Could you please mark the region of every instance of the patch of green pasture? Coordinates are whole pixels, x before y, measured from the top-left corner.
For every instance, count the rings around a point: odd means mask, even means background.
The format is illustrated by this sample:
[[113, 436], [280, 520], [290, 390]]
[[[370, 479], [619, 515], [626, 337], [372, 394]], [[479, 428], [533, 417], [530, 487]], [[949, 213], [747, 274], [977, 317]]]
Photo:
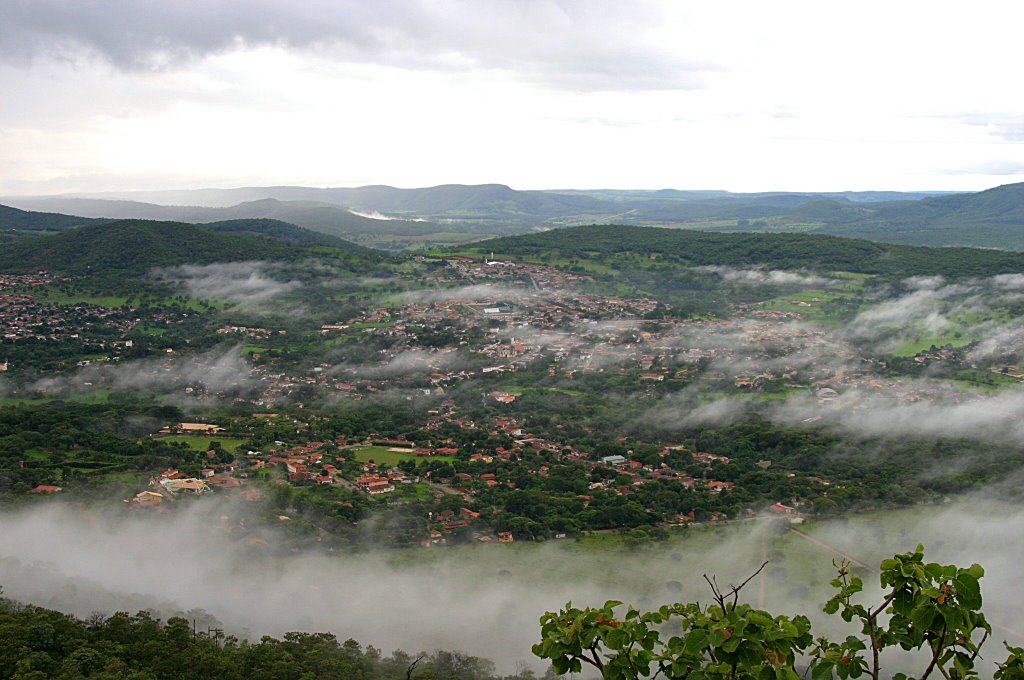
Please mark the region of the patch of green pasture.
[[951, 332], [943, 335], [927, 335], [917, 336], [893, 349], [890, 353], [894, 356], [904, 358], [911, 357], [929, 350], [932, 346], [941, 347], [948, 345], [955, 347], [963, 347], [979, 339], [970, 335], [962, 333], [958, 336]]
[[222, 448], [229, 453], [236, 453], [239, 449], [247, 440], [244, 439], [220, 437], [213, 434], [205, 436], [183, 435], [167, 435], [160, 438], [166, 441], [177, 442], [185, 442], [192, 450], [207, 452], [210, 442], [219, 442]]
[[50, 452], [35, 450], [26, 450], [22, 454], [26, 459], [36, 461], [43, 462], [48, 461], [51, 454]]
[[343, 449], [343, 455], [350, 454], [359, 462], [367, 462], [372, 461], [378, 464], [393, 465], [406, 460], [437, 460], [451, 462], [457, 459], [450, 456], [415, 456], [411, 454], [388, 450], [388, 447], [373, 445], [369, 446], [356, 446]]
[[788, 295], [781, 296], [759, 303], [762, 309], [773, 311], [788, 312], [795, 312], [810, 320], [822, 322], [831, 320], [833, 316], [822, 309], [826, 303], [837, 300], [852, 300], [856, 297], [850, 292], [834, 290], [812, 289]]
[[124, 296], [102, 295], [79, 292], [66, 292], [53, 287], [41, 287], [30, 290], [30, 294], [38, 300], [60, 305], [79, 304], [89, 304], [104, 307], [121, 307], [127, 303], [128, 297]]

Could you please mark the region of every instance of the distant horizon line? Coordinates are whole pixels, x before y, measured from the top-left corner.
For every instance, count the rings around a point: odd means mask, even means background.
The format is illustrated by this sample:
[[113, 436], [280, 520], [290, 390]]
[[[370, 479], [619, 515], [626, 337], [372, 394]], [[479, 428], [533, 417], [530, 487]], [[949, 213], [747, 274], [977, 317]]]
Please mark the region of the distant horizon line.
[[448, 183], [418, 186], [401, 186], [380, 183], [345, 185], [281, 184], [251, 184], [232, 186], [205, 186], [190, 188], [113, 189], [98, 191], [67, 191], [56, 193], [2, 193], [0, 198], [24, 199], [33, 198], [78, 198], [87, 199], [97, 197], [134, 194], [187, 193], [209, 191], [220, 191], [224, 192], [250, 190], [293, 189], [305, 189], [318, 190], [382, 188], [410, 191], [448, 187], [478, 188], [491, 186], [504, 188], [518, 192], [572, 193], [608, 192], [639, 193], [677, 192], [682, 193], [716, 193], [736, 195], [821, 194], [861, 194], [880, 193], [903, 194], [928, 194], [939, 195], [963, 193], [977, 193], [1022, 182], [1011, 182], [993, 185], [983, 189], [839, 189], [815, 190], [771, 189], [740, 191], [718, 188], [684, 188], [664, 187], [644, 189], [606, 187], [577, 189], [567, 188], [521, 189], [499, 182], [485, 182], [473, 184], [452, 182]]

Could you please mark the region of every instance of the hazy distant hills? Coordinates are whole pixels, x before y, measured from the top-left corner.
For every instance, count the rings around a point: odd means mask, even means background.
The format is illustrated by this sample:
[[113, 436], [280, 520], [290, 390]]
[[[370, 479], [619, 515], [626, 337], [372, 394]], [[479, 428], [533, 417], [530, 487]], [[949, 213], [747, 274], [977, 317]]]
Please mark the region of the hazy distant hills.
[[332, 236], [371, 242], [386, 237], [415, 237], [453, 230], [449, 227], [424, 221], [375, 219], [355, 214], [340, 206], [306, 201], [284, 201], [268, 198], [242, 203], [228, 207], [175, 206], [120, 200], [54, 197], [15, 200], [21, 208], [51, 210], [93, 218], [161, 220], [196, 223], [208, 223], [242, 219], [271, 219], [289, 223]]
[[[381, 185], [374, 185], [352, 188], [276, 187], [252, 187], [232, 189], [207, 189], [191, 191], [160, 191], [83, 195], [74, 198], [90, 200], [112, 200], [151, 203], [160, 206], [197, 206], [230, 208], [271, 199], [278, 202], [312, 204], [335, 207], [394, 218], [487, 223], [529, 222], [584, 213], [605, 212], [608, 208], [607, 201], [588, 196], [541, 191], [518, 191], [501, 184], [465, 185], [450, 184], [426, 188], [404, 189]], [[98, 211], [84, 203], [69, 203], [69, 197], [3, 199], [8, 204], [35, 210], [53, 210], [98, 216]], [[117, 206], [106, 206], [107, 211]]]
[[912, 245], [957, 245], [1024, 250], [1024, 184], [1008, 185], [977, 193], [950, 194], [882, 192], [776, 193], [737, 194], [721, 191], [636, 191], [614, 190], [576, 191], [519, 191], [500, 184], [446, 185], [416, 189], [373, 186], [350, 188], [275, 187], [127, 193], [106, 195], [14, 198], [0, 200], [21, 209], [64, 213], [91, 218], [153, 219], [200, 223], [239, 219], [269, 218], [371, 246], [395, 249], [415, 246], [465, 242], [482, 238], [585, 224], [605, 223], [677, 227], [712, 231], [809, 232]]
[[855, 212], [850, 211], [851, 206], [844, 204], [829, 217], [824, 218], [825, 225], [819, 230], [823, 233], [906, 244], [963, 245], [1024, 250], [1024, 184], [1010, 184], [977, 193], [932, 197], [909, 203], [885, 203], [868, 207], [854, 207]]

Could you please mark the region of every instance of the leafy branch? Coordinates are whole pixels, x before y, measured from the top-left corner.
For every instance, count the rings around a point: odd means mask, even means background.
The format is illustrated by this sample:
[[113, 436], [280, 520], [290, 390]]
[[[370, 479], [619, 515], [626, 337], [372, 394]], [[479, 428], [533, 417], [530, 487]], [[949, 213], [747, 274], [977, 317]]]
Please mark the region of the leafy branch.
[[[632, 680], [661, 675], [670, 680], [681, 678], [696, 680], [713, 676], [735, 680], [762, 679], [797, 680], [796, 662], [803, 659], [812, 680], [848, 679], [866, 675], [873, 680], [882, 678], [882, 652], [928, 649], [927, 663], [916, 680], [926, 680], [936, 672], [947, 680], [963, 680], [979, 677], [974, 665], [992, 630], [981, 611], [982, 601], [979, 580], [985, 572], [978, 564], [967, 568], [923, 562], [923, 545], [913, 551], [897, 555], [880, 563], [881, 602], [869, 606], [857, 601], [864, 588], [861, 578], [851, 573], [849, 562], [836, 562], [837, 576], [830, 583], [837, 590], [824, 606], [825, 614], [837, 614], [848, 623], [859, 623], [861, 636], [851, 635], [840, 641], [812, 637], [810, 621], [804, 616], [787, 617], [756, 609], [740, 601], [741, 590], [765, 569], [767, 561], [738, 585], [722, 588], [713, 576], [703, 575], [711, 590], [712, 602], [707, 608], [695, 603], [674, 603], [646, 613], [628, 606], [622, 616], [615, 615], [623, 603], [609, 600], [602, 608], [567, 608], [541, 617], [541, 641], [532, 648], [537, 656], [549, 660], [557, 673], [580, 672], [584, 663], [598, 670], [604, 680]], [[1024, 649], [1006, 647], [1010, 655], [995, 674], [996, 680], [1024, 680]], [[662, 633], [671, 620], [682, 632], [663, 640]], [[893, 680], [911, 680], [907, 675], [896, 673]]]

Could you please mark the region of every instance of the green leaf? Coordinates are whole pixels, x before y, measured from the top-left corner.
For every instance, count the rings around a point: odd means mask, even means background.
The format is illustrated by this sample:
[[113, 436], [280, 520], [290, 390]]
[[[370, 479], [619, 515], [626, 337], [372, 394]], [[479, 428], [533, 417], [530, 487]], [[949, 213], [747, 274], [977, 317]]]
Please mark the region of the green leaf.
[[832, 676], [832, 671], [835, 664], [829, 661], [825, 661], [823, 660], [812, 666], [812, 680], [830, 680]]
[[956, 579], [954, 583], [959, 601], [963, 606], [976, 611], [982, 607], [982, 600], [979, 581], [971, 573], [963, 572]]
[[938, 612], [934, 606], [930, 604], [926, 604], [918, 607], [913, 610], [910, 617], [912, 625], [916, 628], [922, 631], [931, 629], [935, 617]]
[[709, 640], [707, 631], [700, 629], [693, 629], [686, 637], [684, 648], [685, 652], [689, 654], [697, 654], [703, 652], [707, 645]]
[[617, 651], [626, 646], [628, 638], [627, 634], [623, 630], [614, 628], [607, 631], [603, 636], [605, 644], [609, 649]]

